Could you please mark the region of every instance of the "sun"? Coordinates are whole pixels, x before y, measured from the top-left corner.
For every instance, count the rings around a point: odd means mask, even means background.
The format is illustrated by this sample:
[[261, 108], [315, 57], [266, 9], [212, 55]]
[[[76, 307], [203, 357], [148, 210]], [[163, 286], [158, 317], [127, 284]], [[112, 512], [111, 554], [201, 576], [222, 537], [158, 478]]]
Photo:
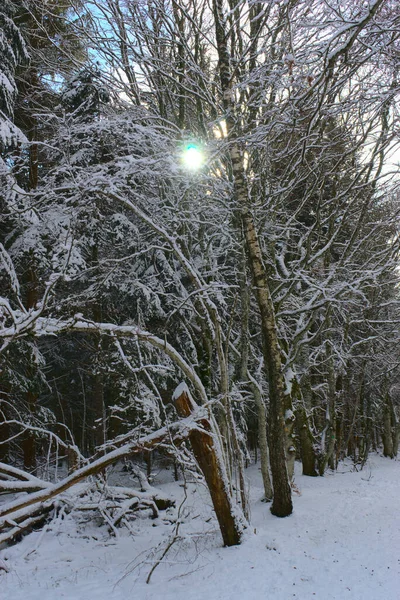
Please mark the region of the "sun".
[[195, 144], [191, 143], [186, 146], [183, 153], [183, 164], [188, 170], [195, 171], [199, 170], [203, 166], [205, 159], [204, 154], [199, 147]]

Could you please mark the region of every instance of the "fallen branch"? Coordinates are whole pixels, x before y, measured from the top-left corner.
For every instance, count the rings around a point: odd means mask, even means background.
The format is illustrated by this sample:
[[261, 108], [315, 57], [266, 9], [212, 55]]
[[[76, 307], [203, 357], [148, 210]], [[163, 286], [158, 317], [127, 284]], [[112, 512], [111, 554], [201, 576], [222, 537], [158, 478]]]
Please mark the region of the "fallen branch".
[[156, 519], [159, 515], [159, 510], [165, 510], [174, 505], [174, 501], [165, 497], [156, 489], [151, 487], [145, 492], [139, 491], [131, 488], [105, 485], [87, 491], [87, 498], [77, 504], [71, 504], [72, 510], [85, 512], [87, 511], [98, 512], [114, 533], [116, 533], [116, 529], [123, 521], [133, 517], [138, 511], [151, 509], [151, 518]]
[[146, 584], [149, 584], [151, 579], [152, 574], [165, 557], [175, 542], [179, 541], [179, 530], [181, 523], [181, 514], [183, 506], [187, 500], [187, 489], [186, 480], [185, 478], [184, 493], [184, 497], [178, 509], [177, 522], [176, 520], [175, 532], [170, 540], [167, 544], [160, 557], [155, 563], [152, 567], [150, 571], [146, 580]]
[[51, 484], [40, 479], [15, 467], [0, 462], [0, 493], [33, 492], [48, 488]]
[[27, 481], [26, 482], [20, 481], [8, 481], [0, 480], [0, 493], [8, 493], [31, 492], [35, 492], [43, 489], [47, 489], [51, 484], [45, 486], [46, 482], [41, 482], [41, 485], [36, 485]]
[[18, 499], [1, 507], [0, 512], [0, 518], [2, 519], [6, 516], [30, 506], [39, 503], [43, 503], [55, 497], [89, 476], [94, 475], [100, 472], [110, 465], [128, 456], [142, 452], [151, 450], [165, 441], [176, 443], [187, 437], [189, 432], [196, 424], [196, 418], [192, 417], [180, 421], [160, 429], [153, 433], [138, 440], [129, 443], [117, 449], [89, 464], [79, 469], [66, 478], [39, 491], [31, 494], [28, 498]]
[[[3, 533], [3, 537], [6, 541], [22, 528], [29, 527], [41, 518], [35, 516], [37, 511], [45, 510], [45, 504], [89, 476], [99, 473], [108, 466], [122, 459], [144, 451], [149, 451], [166, 442], [173, 446], [189, 436], [195, 457], [205, 477], [220, 527], [225, 546], [239, 544], [242, 536], [245, 520], [239, 516], [238, 510], [228, 492], [229, 487], [220, 449], [217, 441], [218, 437], [213, 429], [204, 407], [199, 408], [192, 399], [186, 386], [181, 384], [177, 389], [174, 396], [175, 403], [178, 413], [183, 419], [142, 438], [131, 441], [77, 470], [61, 481], [31, 494], [26, 498], [16, 500], [0, 508], [0, 532], [11, 525], [15, 528]], [[133, 492], [137, 497], [140, 493], [148, 497], [141, 502], [153, 510], [155, 517], [158, 510], [155, 499], [149, 498], [149, 489], [144, 492]], [[109, 506], [104, 506], [103, 516], [113, 531], [116, 524], [108, 510]], [[132, 489], [126, 494], [131, 496], [124, 508], [128, 510], [137, 504], [132, 497]], [[124, 518], [124, 510], [121, 514], [115, 515], [117, 522]], [[98, 505], [100, 512], [102, 507]]]
[[29, 531], [34, 527], [44, 522], [48, 514], [54, 507], [52, 503], [47, 506], [40, 505], [31, 508], [31, 510], [21, 514], [13, 515], [13, 519], [4, 519], [1, 524], [0, 529], [5, 530], [0, 536], [0, 547], [4, 544], [9, 544], [15, 542], [15, 538], [20, 535]]

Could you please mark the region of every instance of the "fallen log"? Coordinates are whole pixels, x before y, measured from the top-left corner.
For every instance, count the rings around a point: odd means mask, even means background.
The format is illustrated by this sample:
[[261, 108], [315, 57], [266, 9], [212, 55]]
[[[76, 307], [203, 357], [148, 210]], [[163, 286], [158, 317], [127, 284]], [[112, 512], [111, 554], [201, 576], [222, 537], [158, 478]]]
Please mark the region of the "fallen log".
[[40, 525], [44, 522], [48, 514], [54, 507], [52, 503], [48, 505], [42, 505], [31, 507], [28, 511], [13, 515], [12, 519], [5, 518], [2, 522], [0, 527], [0, 531], [4, 531], [0, 535], [0, 547], [4, 544], [12, 544], [22, 535], [32, 530], [33, 527]]
[[35, 484], [28, 481], [0, 480], [0, 494], [7, 493], [34, 492], [44, 489], [47, 489], [51, 484], [46, 485], [45, 486], [46, 482], [42, 482], [39, 484]]

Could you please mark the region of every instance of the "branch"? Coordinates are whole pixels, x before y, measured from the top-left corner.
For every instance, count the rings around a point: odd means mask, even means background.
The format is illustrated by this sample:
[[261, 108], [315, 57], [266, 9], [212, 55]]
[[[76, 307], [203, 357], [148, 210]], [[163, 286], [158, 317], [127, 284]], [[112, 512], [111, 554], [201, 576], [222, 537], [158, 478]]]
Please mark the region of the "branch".
[[108, 466], [124, 458], [133, 454], [148, 451], [159, 445], [165, 440], [178, 440], [186, 437], [192, 429], [197, 420], [201, 421], [203, 417], [199, 415], [187, 418], [168, 426], [164, 427], [149, 435], [125, 445], [120, 448], [115, 450], [93, 462], [79, 469], [69, 476], [61, 481], [46, 488], [30, 495], [29, 498], [19, 499], [2, 506], [0, 510], [0, 531], [4, 526], [5, 522], [4, 517], [31, 506], [34, 504], [43, 503], [55, 497], [87, 477], [98, 473], [102, 471]]

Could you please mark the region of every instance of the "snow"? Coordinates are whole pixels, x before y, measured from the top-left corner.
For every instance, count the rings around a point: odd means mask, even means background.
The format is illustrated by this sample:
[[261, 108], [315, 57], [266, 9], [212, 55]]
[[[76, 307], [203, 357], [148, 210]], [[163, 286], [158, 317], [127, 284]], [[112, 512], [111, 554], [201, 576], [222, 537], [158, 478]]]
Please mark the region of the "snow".
[[181, 382], [176, 388], [174, 392], [172, 397], [172, 401], [176, 400], [184, 393], [190, 397], [190, 393], [186, 383], [185, 382]]
[[[149, 585], [145, 582], [151, 567], [174, 535], [176, 524], [170, 523], [177, 510], [155, 520], [139, 520], [134, 523], [135, 535], [130, 537], [123, 529], [117, 538], [108, 538], [104, 529], [93, 524], [78, 526], [71, 516], [56, 520], [43, 532], [34, 532], [18, 544], [0, 552], [1, 600], [88, 600], [121, 600], [133, 597], [143, 600], [197, 600], [208, 598], [215, 600], [257, 600], [263, 598], [278, 600], [398, 600], [400, 575], [400, 524], [398, 503], [400, 495], [400, 463], [373, 454], [361, 472], [353, 472], [350, 462], [341, 467], [341, 472], [320, 478], [306, 478], [297, 473], [296, 483], [301, 495], [294, 495], [294, 515], [284, 519], [274, 518], [269, 511], [269, 505], [261, 502], [262, 486], [258, 464], [246, 471], [251, 483], [252, 525], [240, 547], [223, 548], [215, 519], [205, 522], [211, 515], [211, 504], [204, 485], [189, 482], [186, 502], [181, 509], [178, 539], [153, 574]], [[183, 483], [166, 483], [159, 485], [165, 495], [175, 495], [178, 507], [183, 494]]]
[[295, 374], [292, 368], [289, 365], [286, 370], [284, 375], [285, 381], [285, 395], [290, 395], [292, 391], [293, 381], [295, 377]]
[[287, 409], [285, 412], [285, 414], [284, 418], [285, 422], [289, 421], [293, 421], [295, 417], [295, 416], [292, 410], [291, 409]]

